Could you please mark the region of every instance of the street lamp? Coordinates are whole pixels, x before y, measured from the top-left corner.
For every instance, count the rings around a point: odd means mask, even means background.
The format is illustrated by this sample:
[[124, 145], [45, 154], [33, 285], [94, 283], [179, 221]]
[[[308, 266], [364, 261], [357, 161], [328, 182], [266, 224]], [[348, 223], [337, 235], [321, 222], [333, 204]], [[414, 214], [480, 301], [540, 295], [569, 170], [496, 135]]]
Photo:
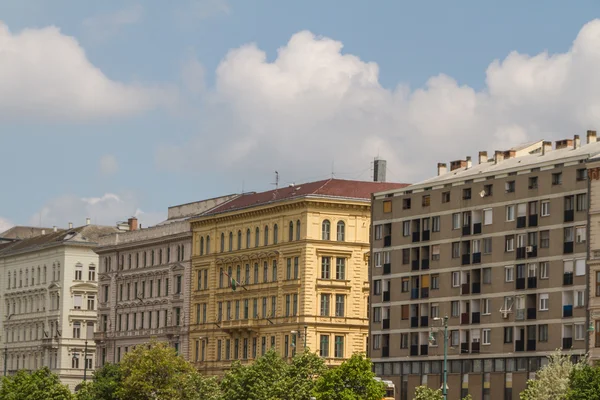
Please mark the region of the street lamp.
[[[7, 355], [8, 349], [6, 344], [8, 337], [8, 331], [6, 331], [5, 345], [4, 354], [4, 376], [8, 375], [7, 374]], [[15, 314], [13, 313], [12, 313], [7, 316], [6, 321], [10, 320], [10, 318]]]
[[86, 382], [87, 374], [87, 346], [88, 342], [86, 338], [85, 342], [84, 351], [84, 382]]
[[[442, 389], [443, 399], [447, 400], [447, 359], [448, 337], [448, 316], [443, 317], [444, 337], [444, 348], [443, 371], [443, 382]], [[429, 338], [430, 345], [432, 345], [435, 339], [433, 335], [433, 328], [430, 333]], [[434, 321], [438, 321], [442, 319], [438, 317], [432, 319]]]

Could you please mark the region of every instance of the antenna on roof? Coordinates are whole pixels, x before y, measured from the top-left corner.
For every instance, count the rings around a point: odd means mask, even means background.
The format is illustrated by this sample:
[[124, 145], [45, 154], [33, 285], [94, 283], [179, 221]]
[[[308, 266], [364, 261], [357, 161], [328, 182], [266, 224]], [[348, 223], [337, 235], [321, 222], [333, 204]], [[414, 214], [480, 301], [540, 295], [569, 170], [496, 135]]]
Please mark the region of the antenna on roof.
[[275, 187], [275, 191], [273, 193], [273, 201], [276, 198], [278, 189], [279, 180], [279, 176], [278, 171], [275, 171], [275, 184], [274, 182]]
[[331, 179], [334, 179], [335, 175], [334, 168], [334, 162], [336, 161], [332, 160], [331, 173]]

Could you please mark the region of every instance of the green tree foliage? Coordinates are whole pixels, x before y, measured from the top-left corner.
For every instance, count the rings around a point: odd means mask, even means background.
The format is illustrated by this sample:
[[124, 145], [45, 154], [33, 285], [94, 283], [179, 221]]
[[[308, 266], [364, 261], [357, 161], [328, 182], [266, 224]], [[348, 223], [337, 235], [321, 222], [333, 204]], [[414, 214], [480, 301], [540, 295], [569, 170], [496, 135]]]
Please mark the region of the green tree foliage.
[[61, 384], [57, 376], [49, 371], [47, 366], [32, 373], [22, 370], [18, 372], [15, 376], [7, 377], [3, 377], [0, 389], [0, 399], [7, 400], [72, 400], [73, 396], [66, 385]]
[[305, 400], [310, 398], [315, 388], [318, 377], [326, 373], [327, 369], [323, 359], [316, 354], [306, 350], [302, 353], [298, 353], [293, 359], [291, 364], [287, 367], [281, 394], [280, 395], [280, 400]]
[[591, 366], [586, 364], [581, 366], [580, 368], [574, 368], [571, 373], [568, 393], [566, 397], [567, 400], [595, 400], [600, 399], [600, 368]]
[[96, 370], [93, 374], [92, 379], [80, 387], [77, 393], [77, 400], [118, 400], [117, 391], [121, 383], [121, 373], [120, 366], [117, 364], [106, 363], [102, 368]]
[[[443, 400], [443, 395], [441, 389], [437, 389], [435, 390], [426, 386], [420, 386], [416, 388], [415, 393], [413, 400]], [[472, 400], [470, 393], [462, 400]]]
[[375, 376], [371, 370], [372, 365], [369, 359], [362, 354], [356, 353], [339, 367], [330, 369], [318, 378], [314, 392], [315, 397], [319, 400], [381, 400], [385, 394], [385, 385], [381, 382], [374, 379]]
[[530, 379], [527, 383], [527, 387], [520, 395], [520, 400], [550, 400], [565, 399], [569, 390], [570, 382], [570, 377], [572, 372], [581, 368], [586, 364], [586, 359], [577, 364], [572, 363], [569, 355], [563, 354], [558, 350], [549, 357], [549, 363], [537, 372], [536, 379]]

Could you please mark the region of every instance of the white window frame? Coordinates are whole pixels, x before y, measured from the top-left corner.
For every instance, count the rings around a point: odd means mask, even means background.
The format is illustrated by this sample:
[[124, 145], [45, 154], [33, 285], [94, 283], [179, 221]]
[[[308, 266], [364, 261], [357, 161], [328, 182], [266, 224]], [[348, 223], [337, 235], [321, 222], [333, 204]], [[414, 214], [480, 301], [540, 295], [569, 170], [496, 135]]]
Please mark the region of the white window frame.
[[491, 305], [490, 300], [489, 298], [485, 298], [483, 299], [482, 300], [482, 314], [485, 315], [490, 315], [491, 313]]
[[573, 327], [574, 333], [574, 340], [584, 340], [585, 336], [585, 325], [583, 324], [574, 324], [574, 329]]
[[585, 243], [587, 239], [586, 228], [585, 226], [579, 226], [575, 227], [575, 237], [576, 243]]
[[460, 287], [460, 272], [458, 271], [453, 271], [452, 274], [452, 287]]
[[539, 311], [548, 311], [549, 307], [549, 295], [545, 293], [541, 294], [540, 293], [539, 302]]
[[[483, 225], [492, 225], [493, 223], [493, 208], [483, 209]], [[489, 215], [489, 220], [488, 218]]]
[[461, 220], [460, 213], [453, 213], [452, 216], [452, 228], [453, 230], [460, 229], [461, 227]]
[[575, 276], [585, 276], [586, 274], [586, 260], [584, 259], [575, 259], [574, 262]]
[[[505, 252], [510, 252], [514, 251], [515, 247], [515, 240], [514, 236], [510, 236], [512, 237], [505, 238]], [[510, 247], [509, 245], [510, 243]]]
[[374, 254], [375, 258], [375, 266], [376, 268], [380, 268], [382, 266], [381, 261], [381, 252], [377, 252]]
[[546, 217], [550, 215], [550, 201], [548, 200], [544, 200], [542, 201], [541, 202], [541, 207], [540, 209], [541, 217]]
[[375, 225], [375, 240], [379, 240], [382, 239], [383, 227], [383, 225], [381, 224], [377, 225]]
[[576, 290], [574, 294], [574, 297], [575, 307], [585, 307], [585, 291], [583, 290]]
[[482, 332], [482, 344], [485, 345], [491, 345], [491, 329], [483, 329]]
[[547, 261], [543, 262], [540, 262], [539, 267], [539, 274], [540, 279], [548, 279], [549, 277], [549, 262]]
[[514, 282], [514, 266], [506, 266], [505, 269], [505, 282]]
[[506, 220], [507, 222], [514, 221], [515, 219], [515, 205], [509, 205], [507, 206], [506, 207]]
[[403, 236], [405, 237], [410, 236], [410, 234], [411, 228], [410, 230], [411, 221], [403, 221]]

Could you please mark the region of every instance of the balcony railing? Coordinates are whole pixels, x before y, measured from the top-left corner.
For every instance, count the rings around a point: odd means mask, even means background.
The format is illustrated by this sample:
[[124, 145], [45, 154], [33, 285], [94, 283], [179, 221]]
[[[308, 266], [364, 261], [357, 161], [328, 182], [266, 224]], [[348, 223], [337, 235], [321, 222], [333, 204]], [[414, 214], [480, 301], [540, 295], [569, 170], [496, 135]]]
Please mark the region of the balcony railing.
[[516, 259], [522, 259], [526, 258], [526, 247], [518, 247], [516, 250]]
[[384, 291], [383, 294], [383, 301], [385, 302], [389, 302], [390, 300], [390, 291]]
[[383, 273], [386, 274], [391, 274], [391, 263], [384, 263], [383, 266]]
[[563, 249], [563, 253], [565, 254], [569, 254], [573, 253], [573, 242], [564, 242]]
[[573, 274], [572, 272], [568, 272], [563, 274], [563, 285], [572, 285], [573, 283]]
[[563, 350], [570, 349], [572, 348], [572, 338], [563, 338], [562, 341], [562, 346]]
[[526, 216], [519, 216], [521, 217], [517, 217], [516, 225], [517, 229], [525, 228], [526, 226], [527, 219]]
[[536, 340], [534, 339], [528, 339], [527, 342], [527, 346], [526, 350], [529, 351], [535, 351], [536, 349]]
[[515, 351], [517, 352], [524, 351], [525, 347], [525, 344], [523, 340], [516, 340], [515, 343]]
[[390, 329], [390, 320], [388, 317], [387, 319], [383, 319], [382, 322], [382, 329]]
[[424, 270], [428, 270], [430, 265], [430, 263], [429, 259], [422, 259], [421, 262], [421, 269]]
[[389, 357], [389, 347], [387, 346], [383, 347], [382, 348], [382, 357]]
[[421, 288], [421, 298], [428, 298], [429, 296], [429, 288]]
[[411, 328], [417, 328], [419, 323], [419, 317], [411, 317], [411, 322], [410, 320], [411, 326]]
[[533, 258], [537, 257], [537, 246], [533, 245], [535, 246], [529, 246], [531, 251], [527, 251], [527, 258]]
[[474, 223], [473, 226], [473, 234], [480, 234], [482, 231], [482, 223]]
[[529, 289], [537, 288], [537, 277], [528, 277], [528, 281], [527, 286]]
[[527, 308], [527, 319], [530, 320], [536, 319], [536, 308], [534, 307], [530, 307], [532, 308]]
[[517, 278], [516, 281], [516, 289], [518, 290], [525, 289], [525, 286], [526, 280], [523, 276], [523, 278]]
[[471, 235], [471, 225], [467, 225], [462, 227], [462, 235], [464, 236]]
[[390, 247], [391, 245], [391, 235], [388, 235], [384, 236], [384, 247]]
[[574, 220], [574, 210], [565, 210], [564, 213], [564, 222], [573, 222]]
[[419, 354], [419, 345], [411, 345], [410, 348], [410, 356], [418, 356]]
[[538, 215], [536, 214], [532, 214], [534, 215], [529, 215], [529, 219], [528, 223], [529, 227], [537, 227], [538, 223]]
[[480, 351], [480, 343], [478, 342], [472, 342], [471, 345], [471, 353], [479, 353]]
[[472, 320], [471, 321], [472, 324], [479, 324], [480, 322], [480, 312], [472, 312], [471, 315]]
[[572, 317], [573, 315], [573, 306], [571, 305], [563, 305], [563, 317]]
[[429, 230], [425, 230], [423, 231], [422, 232], [422, 241], [426, 241], [430, 240], [430, 232]]
[[418, 232], [413, 232], [412, 235], [412, 241], [413, 243], [418, 242], [420, 242], [420, 232], [416, 231]]
[[477, 264], [481, 263], [481, 252], [475, 252], [477, 253], [473, 253], [472, 258], [472, 262], [473, 264]]
[[461, 354], [468, 354], [469, 352], [469, 343], [467, 342], [462, 342], [460, 348], [461, 346]]
[[419, 269], [419, 261], [418, 259], [416, 260], [412, 260], [412, 271], [418, 271]]
[[471, 255], [468, 253], [462, 255], [462, 265], [469, 265], [471, 262]]
[[524, 320], [525, 318], [525, 310], [523, 309], [517, 309], [515, 315], [515, 320]]
[[463, 283], [461, 286], [461, 294], [464, 295], [470, 294], [470, 284], [468, 283]]
[[421, 327], [427, 327], [428, 325], [428, 316], [422, 316], [420, 317], [421, 321], [420, 321], [421, 323]]
[[411, 299], [418, 299], [419, 297], [419, 290], [418, 288], [414, 288], [412, 289], [411, 290]]
[[472, 294], [477, 294], [481, 293], [481, 287], [480, 282], [473, 282], [472, 285]]
[[461, 324], [469, 324], [469, 314], [467, 313], [461, 313]]
[[429, 346], [426, 344], [422, 344], [424, 345], [420, 345], [420, 354], [421, 356], [425, 356], [428, 355], [428, 350]]

